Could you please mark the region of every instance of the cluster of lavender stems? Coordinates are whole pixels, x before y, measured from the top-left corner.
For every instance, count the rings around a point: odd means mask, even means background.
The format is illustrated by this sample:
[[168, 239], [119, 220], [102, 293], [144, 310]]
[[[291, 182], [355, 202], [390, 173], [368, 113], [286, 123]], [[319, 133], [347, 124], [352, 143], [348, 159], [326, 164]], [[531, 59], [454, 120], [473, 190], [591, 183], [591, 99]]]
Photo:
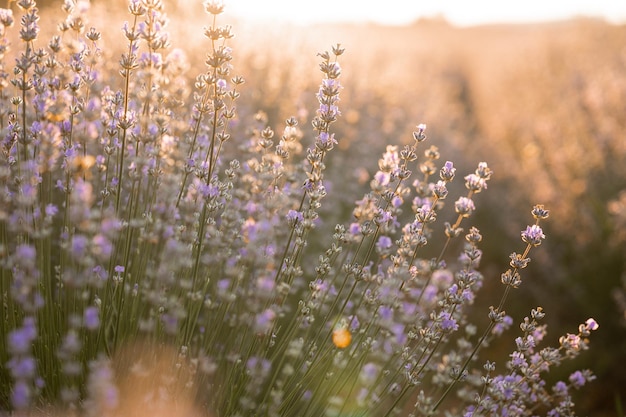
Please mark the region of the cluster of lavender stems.
[[[102, 33], [88, 25], [88, 2], [65, 0], [65, 18], [47, 44], [41, 39], [40, 14], [34, 0], [18, 0], [19, 19], [11, 9], [0, 9], [0, 294], [2, 301], [0, 324], [0, 410], [8, 412], [72, 413], [97, 416], [157, 415], [260, 416], [318, 416], [547, 415], [553, 417], [574, 415], [572, 392], [594, 378], [589, 370], [574, 372], [568, 380], [548, 386], [545, 377], [552, 368], [588, 349], [588, 335], [599, 326], [590, 318], [574, 333], [561, 336], [556, 347], [539, 347], [547, 332], [539, 306], [519, 323], [521, 332], [506, 364], [478, 363], [479, 353], [514, 324], [505, 311], [506, 299], [523, 283], [522, 272], [546, 237], [540, 225], [550, 214], [541, 204], [532, 209], [533, 222], [521, 232], [522, 253], [513, 252], [500, 280], [503, 286], [499, 301], [485, 310], [490, 322], [483, 330], [472, 323], [468, 314], [486, 277], [479, 272], [482, 234], [469, 222], [493, 172], [484, 161], [462, 179], [466, 190], [444, 211], [456, 170], [452, 161], [441, 162], [437, 146], [426, 146], [426, 124], [419, 124], [406, 146], [388, 145], [364, 195], [356, 199], [352, 212], [325, 237], [312, 232], [325, 222], [320, 207], [338, 202], [329, 190], [326, 169], [341, 139], [332, 129], [341, 116], [341, 44], [319, 55], [322, 80], [316, 95], [318, 106], [311, 121], [287, 118], [278, 136], [262, 117], [240, 121], [236, 112], [245, 80], [232, 72], [231, 27], [217, 25], [225, 5], [214, 0], [204, 2], [211, 24], [203, 29], [207, 40], [205, 71], [189, 79], [184, 51], [172, 48], [164, 4], [159, 0], [131, 0], [122, 32], [127, 42], [115, 65], [100, 44]], [[235, 128], [241, 123], [251, 126], [245, 135]]]

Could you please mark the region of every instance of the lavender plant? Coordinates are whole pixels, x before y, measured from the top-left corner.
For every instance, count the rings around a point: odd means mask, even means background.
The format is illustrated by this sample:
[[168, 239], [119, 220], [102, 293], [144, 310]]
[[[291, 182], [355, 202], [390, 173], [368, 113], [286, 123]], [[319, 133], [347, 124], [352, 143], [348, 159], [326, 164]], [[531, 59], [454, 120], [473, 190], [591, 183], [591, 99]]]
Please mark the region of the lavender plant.
[[[355, 203], [351, 221], [336, 225], [331, 235], [318, 239], [312, 232], [323, 220], [320, 209], [328, 196], [324, 171], [339, 140], [331, 129], [340, 116], [339, 106], [342, 46], [319, 54], [322, 77], [310, 134], [294, 116], [287, 119], [278, 136], [261, 115], [254, 120], [237, 120], [236, 107], [244, 79], [232, 72], [231, 27], [216, 24], [224, 4], [211, 0], [204, 3], [212, 24], [203, 30], [209, 42], [205, 71], [188, 81], [184, 52], [170, 47], [166, 16], [161, 0], [131, 0], [123, 33], [127, 42], [117, 67], [111, 67], [96, 28], [86, 29], [87, 8], [83, 2], [65, 1], [66, 18], [46, 45], [40, 43], [39, 13], [33, 0], [19, 0], [20, 20], [16, 26], [11, 9], [0, 9], [0, 126], [2, 130], [0, 229], [0, 293], [2, 297], [0, 356], [0, 408], [20, 414], [32, 410], [53, 414], [65, 409], [85, 415], [339, 416], [452, 415], [574, 415], [571, 392], [594, 378], [588, 369], [574, 373], [569, 380], [549, 386], [545, 378], [551, 368], [588, 348], [587, 336], [599, 326], [592, 318], [559, 339], [557, 347], [538, 347], [547, 334], [542, 307], [535, 308], [520, 324], [521, 333], [506, 365], [479, 361], [479, 352], [514, 323], [504, 310], [506, 300], [520, 284], [531, 252], [546, 239], [540, 224], [549, 214], [541, 204], [531, 209], [534, 222], [521, 232], [522, 250], [511, 254], [509, 268], [501, 275], [502, 297], [488, 312], [489, 324], [480, 331], [466, 315], [485, 279], [478, 269], [481, 257], [479, 229], [467, 223], [475, 210], [476, 195], [486, 189], [492, 173], [486, 162], [464, 177], [466, 193], [455, 200], [453, 218], [439, 221], [457, 168], [449, 160], [440, 165], [437, 147], [425, 147], [426, 125], [418, 125], [409, 146], [387, 146], [366, 194]], [[18, 27], [15, 64], [10, 66], [8, 51], [13, 25]], [[237, 122], [250, 126], [248, 136], [235, 135]]]

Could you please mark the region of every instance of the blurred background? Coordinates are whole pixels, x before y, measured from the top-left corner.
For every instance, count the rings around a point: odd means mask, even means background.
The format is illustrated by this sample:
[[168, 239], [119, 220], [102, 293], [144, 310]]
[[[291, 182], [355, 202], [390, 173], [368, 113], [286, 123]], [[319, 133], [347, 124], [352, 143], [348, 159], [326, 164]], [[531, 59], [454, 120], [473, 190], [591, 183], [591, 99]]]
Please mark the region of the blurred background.
[[[519, 232], [532, 221], [530, 210], [535, 203], [543, 204], [552, 211], [544, 227], [548, 240], [531, 254], [532, 263], [523, 276], [523, 284], [509, 301], [507, 311], [519, 323], [532, 307], [542, 306], [547, 314], [549, 344], [556, 345], [561, 334], [576, 333], [578, 324], [593, 316], [602, 326], [591, 338], [591, 350], [557, 370], [553, 380], [565, 378], [575, 369], [590, 368], [599, 378], [575, 397], [579, 415], [607, 416], [624, 415], [626, 400], [626, 150], [626, 1], [568, 2], [528, 1], [516, 8], [507, 2], [437, 2], [451, 7], [436, 9], [411, 9], [410, 1], [360, 2], [339, 1], [293, 2], [232, 0], [217, 24], [233, 24], [234, 73], [246, 78], [238, 108], [241, 135], [260, 109], [266, 113], [269, 123], [278, 133], [291, 115], [310, 121], [317, 105], [315, 97], [320, 78], [316, 54], [340, 42], [344, 47], [341, 104], [342, 117], [334, 126], [341, 147], [328, 159], [329, 196], [326, 200], [325, 224], [349, 223], [353, 200], [361, 197], [386, 145], [409, 143], [416, 124], [427, 123], [428, 144], [438, 146], [444, 160], [453, 160], [461, 177], [474, 170], [477, 163], [485, 160], [494, 171], [488, 190], [476, 197], [478, 209], [473, 221], [483, 234], [485, 287], [475, 307], [476, 321], [485, 324], [488, 306], [498, 302], [502, 289], [498, 278], [507, 266], [509, 253], [523, 250]], [[170, 19], [171, 45], [187, 52], [190, 80], [202, 71], [208, 45], [201, 26], [211, 24], [199, 1], [164, 1]], [[89, 24], [104, 32], [103, 48], [111, 52], [122, 42], [121, 25], [128, 18], [123, 1], [93, 1]], [[498, 357], [498, 369], [502, 370], [519, 330], [515, 326], [489, 355]], [[38, 2], [43, 9], [58, 10], [61, 1]]]

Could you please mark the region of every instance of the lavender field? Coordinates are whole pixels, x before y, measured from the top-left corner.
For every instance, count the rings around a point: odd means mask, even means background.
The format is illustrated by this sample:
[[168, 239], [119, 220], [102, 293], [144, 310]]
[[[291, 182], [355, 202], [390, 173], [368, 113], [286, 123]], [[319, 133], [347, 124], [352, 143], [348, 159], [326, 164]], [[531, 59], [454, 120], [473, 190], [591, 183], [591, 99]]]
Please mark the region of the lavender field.
[[435, 18], [399, 28], [369, 24], [271, 25], [234, 19], [220, 2], [184, 4], [162, 1], [40, 3], [19, 0], [0, 10], [0, 289], [0, 415], [363, 416], [482, 415], [623, 416], [626, 380], [620, 366], [626, 359], [626, 127], [626, 27], [588, 19], [529, 25], [498, 25], [458, 28]]

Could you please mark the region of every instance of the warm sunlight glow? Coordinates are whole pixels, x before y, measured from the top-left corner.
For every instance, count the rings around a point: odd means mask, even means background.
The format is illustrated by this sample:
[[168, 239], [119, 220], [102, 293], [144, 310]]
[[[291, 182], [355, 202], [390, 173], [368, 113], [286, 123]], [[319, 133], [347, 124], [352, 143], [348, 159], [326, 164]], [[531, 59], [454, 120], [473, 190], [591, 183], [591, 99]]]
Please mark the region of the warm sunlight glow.
[[297, 24], [344, 21], [357, 22], [373, 22], [385, 24], [407, 24], [417, 19], [427, 17], [443, 17], [452, 23], [463, 26], [487, 23], [514, 23], [558, 20], [584, 16], [602, 18], [614, 23], [626, 22], [626, 1], [604, 0], [589, 1], [585, 0], [558, 1], [533, 0], [522, 2], [501, 2], [490, 0], [467, 1], [463, 0], [451, 0], [443, 2], [432, 2], [397, 0], [376, 1], [304, 0], [295, 2], [291, 0], [226, 0], [228, 13], [242, 18], [260, 20], [279, 20]]

